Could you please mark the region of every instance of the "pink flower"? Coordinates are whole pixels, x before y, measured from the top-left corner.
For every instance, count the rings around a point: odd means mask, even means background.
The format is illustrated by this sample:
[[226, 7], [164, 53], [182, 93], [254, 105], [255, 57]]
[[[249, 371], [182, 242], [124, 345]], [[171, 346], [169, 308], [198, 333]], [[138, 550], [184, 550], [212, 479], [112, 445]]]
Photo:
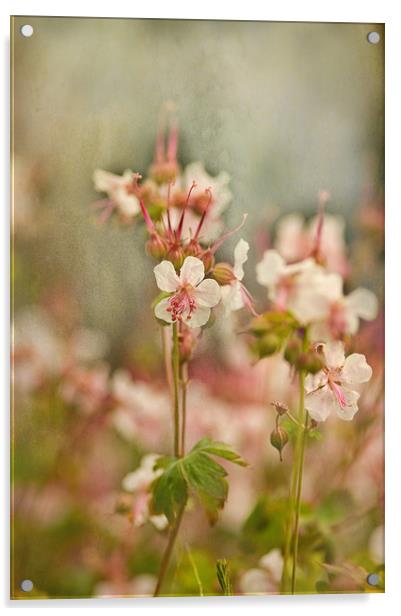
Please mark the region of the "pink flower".
[[217, 282], [211, 279], [204, 279], [204, 265], [202, 261], [195, 257], [190, 256], [185, 259], [178, 276], [171, 262], [164, 260], [153, 269], [159, 289], [168, 293], [172, 293], [170, 297], [161, 300], [155, 307], [155, 317], [170, 323], [178, 321], [183, 321], [189, 326], [193, 328], [201, 327], [207, 323], [212, 308], [219, 303], [221, 295], [220, 288]]
[[321, 345], [325, 364], [324, 369], [315, 375], [307, 375], [305, 382], [305, 389], [306, 393], [305, 406], [314, 421], [325, 421], [331, 413], [336, 412], [339, 417], [345, 420], [351, 420], [358, 410], [357, 403], [360, 395], [353, 387], [369, 381], [372, 375], [372, 368], [367, 364], [365, 355], [354, 353], [345, 358], [343, 342], [337, 341]]
[[168, 525], [168, 521], [165, 515], [151, 515], [149, 511], [149, 506], [150, 494], [149, 490], [151, 485], [156, 478], [162, 474], [162, 469], [155, 470], [154, 467], [159, 457], [157, 454], [147, 454], [142, 459], [139, 467], [134, 471], [125, 476], [122, 483], [123, 490], [134, 494], [136, 498], [132, 509], [133, 519], [135, 526], [141, 526], [149, 520], [158, 530], [163, 530]]

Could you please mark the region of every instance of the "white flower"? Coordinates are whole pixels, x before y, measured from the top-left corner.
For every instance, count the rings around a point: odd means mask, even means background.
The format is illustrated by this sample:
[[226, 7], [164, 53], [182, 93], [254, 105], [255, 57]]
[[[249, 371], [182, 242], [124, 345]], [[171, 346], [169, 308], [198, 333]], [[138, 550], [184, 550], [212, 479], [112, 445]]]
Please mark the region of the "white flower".
[[125, 476], [122, 483], [123, 489], [136, 495], [136, 500], [133, 507], [133, 518], [136, 526], [142, 526], [148, 519], [158, 530], [162, 530], [168, 526], [168, 520], [164, 514], [152, 516], [149, 511], [149, 502], [150, 496], [149, 489], [153, 481], [163, 473], [162, 469], [154, 469], [155, 464], [160, 456], [153, 454], [147, 454], [142, 458], [139, 468]]
[[306, 393], [305, 406], [314, 421], [325, 421], [331, 413], [336, 412], [339, 417], [345, 420], [351, 420], [358, 410], [357, 404], [360, 394], [354, 390], [354, 386], [370, 381], [372, 370], [363, 354], [354, 353], [345, 358], [343, 342], [336, 341], [321, 345], [325, 363], [324, 369], [315, 375], [307, 375], [305, 382], [305, 389]]
[[[277, 226], [275, 248], [287, 262], [293, 262], [301, 260], [312, 254], [318, 227], [321, 222], [320, 216], [316, 216], [306, 225], [303, 217], [298, 214], [288, 214], [280, 219]], [[324, 213], [323, 219], [320, 243], [320, 250], [329, 271], [335, 271], [342, 274], [346, 273], [347, 267], [345, 252], [344, 230], [345, 226], [343, 218]]]
[[230, 176], [225, 172], [221, 172], [215, 177], [209, 175], [201, 162], [193, 162], [186, 166], [183, 175], [184, 190], [188, 190], [194, 181], [197, 187], [195, 191], [203, 193], [206, 189], [210, 188], [213, 196], [212, 205], [212, 219], [220, 215], [226, 208], [232, 198], [232, 194], [228, 187], [230, 180]]
[[[287, 265], [279, 253], [275, 250], [269, 250], [264, 253], [262, 261], [256, 267], [257, 281], [268, 288], [268, 296], [278, 310], [290, 310], [299, 321], [305, 324], [322, 317], [327, 306], [324, 296], [321, 297], [322, 284], [324, 273], [324, 269], [317, 265], [313, 259], [306, 259], [298, 263]], [[313, 301], [310, 300], [313, 295]]]
[[[362, 319], [370, 321], [376, 318], [378, 311], [378, 302], [374, 293], [367, 289], [363, 288], [359, 288], [353, 291], [347, 296], [343, 296], [343, 278], [338, 274], [333, 273], [325, 275], [321, 288], [326, 302], [326, 306], [323, 311], [322, 320], [313, 327], [312, 332], [312, 337], [317, 340], [326, 340], [332, 338], [337, 338], [347, 334], [353, 335], [358, 331], [359, 325], [359, 320]], [[309, 302], [310, 298], [306, 296], [305, 301]]]
[[280, 549], [277, 548], [272, 550], [260, 558], [259, 565], [269, 573], [271, 578], [276, 582], [280, 582], [283, 570], [283, 557]]
[[178, 276], [171, 262], [164, 260], [153, 269], [159, 289], [165, 292], [172, 293], [170, 297], [162, 300], [155, 306], [155, 314], [158, 319], [171, 323], [181, 320], [193, 328], [201, 327], [207, 323], [210, 315], [210, 309], [219, 303], [221, 295], [220, 288], [217, 282], [211, 279], [204, 279], [204, 266], [202, 261], [195, 257], [190, 256], [185, 259]]
[[119, 176], [103, 170], [99, 169], [94, 171], [93, 178], [96, 192], [105, 192], [124, 217], [131, 218], [137, 215], [140, 211], [139, 201], [132, 191], [133, 181], [133, 172], [127, 169], [122, 176]]
[[232, 311], [238, 310], [249, 304], [251, 300], [248, 292], [242, 283], [244, 272], [243, 266], [248, 259], [249, 245], [245, 240], [240, 239], [237, 244], [234, 250], [234, 263], [233, 272], [234, 278], [230, 284], [222, 285], [221, 290], [222, 302], [224, 306], [226, 314]]

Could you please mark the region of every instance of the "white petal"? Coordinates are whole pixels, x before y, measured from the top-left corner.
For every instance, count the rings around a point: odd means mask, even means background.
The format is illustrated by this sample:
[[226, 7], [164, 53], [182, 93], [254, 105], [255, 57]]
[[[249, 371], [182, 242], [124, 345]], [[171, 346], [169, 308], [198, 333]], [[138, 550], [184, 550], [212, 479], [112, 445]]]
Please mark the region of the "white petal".
[[258, 283], [269, 288], [270, 287], [276, 284], [285, 267], [285, 262], [276, 250], [269, 250], [264, 253], [262, 261], [256, 265], [256, 275]]
[[337, 410], [337, 405], [335, 396], [327, 385], [316, 391], [309, 394], [305, 397], [305, 406], [308, 411], [310, 416], [316, 421], [325, 421], [331, 413]]
[[357, 315], [357, 316], [366, 320], [372, 320], [376, 318], [378, 311], [378, 301], [376, 295], [368, 289], [362, 288], [358, 288], [349, 294], [346, 299], [346, 305], [349, 310]]
[[293, 261], [303, 256], [307, 248], [305, 240], [304, 223], [303, 217], [297, 214], [289, 214], [280, 219], [277, 225], [275, 247], [284, 258], [289, 261]]
[[343, 381], [351, 385], [368, 382], [372, 375], [372, 368], [368, 364], [364, 355], [363, 354], [353, 353], [346, 358], [343, 370], [342, 371], [341, 377]]
[[234, 273], [237, 279], [241, 281], [244, 276], [243, 264], [247, 261], [249, 249], [249, 245], [246, 241], [241, 238], [237, 244], [234, 251]]
[[340, 341], [332, 341], [334, 342], [329, 342], [323, 345], [323, 351], [327, 367], [330, 368], [339, 368], [343, 366], [345, 361], [344, 344]]
[[198, 305], [193, 312], [190, 319], [185, 320], [186, 325], [193, 328], [201, 327], [206, 324], [209, 319], [210, 315], [210, 308], [203, 306]]
[[221, 289], [221, 297], [225, 308], [226, 314], [232, 311], [238, 310], [244, 307], [243, 296], [241, 292], [241, 283], [237, 281], [229, 285], [224, 285]]
[[169, 300], [167, 297], [166, 299], [162, 299], [155, 307], [154, 312], [156, 317], [159, 319], [166, 321], [167, 323], [171, 323], [173, 322], [171, 314], [171, 312], [168, 312], [167, 309], [169, 306]]
[[181, 268], [180, 274], [180, 278], [181, 284], [188, 284], [194, 287], [198, 285], [202, 281], [204, 277], [204, 264], [200, 259], [190, 256], [185, 258], [184, 262]]
[[269, 571], [273, 579], [278, 582], [281, 578], [283, 569], [283, 557], [280, 549], [277, 548], [272, 550], [260, 558], [259, 565], [263, 568]]
[[136, 196], [131, 194], [127, 193], [125, 186], [119, 186], [113, 193], [113, 199], [117, 204], [122, 214], [126, 216], [135, 216], [140, 210], [139, 202]]
[[358, 410], [357, 402], [359, 398], [359, 393], [342, 387], [342, 391], [346, 402], [346, 407], [341, 407], [338, 403], [336, 406], [336, 412], [339, 417], [344, 420], [348, 421], [352, 420], [354, 416]]
[[211, 308], [217, 305], [221, 298], [221, 293], [220, 288], [218, 284], [215, 280], [211, 279], [205, 279], [196, 287], [192, 293], [198, 306], [202, 306]]
[[175, 292], [180, 285], [180, 281], [176, 273], [173, 264], [169, 261], [165, 260], [153, 268], [154, 273], [156, 278], [156, 282], [159, 289], [166, 292]]
[[310, 393], [323, 386], [327, 384], [328, 381], [327, 376], [323, 370], [314, 375], [308, 374], [305, 379], [304, 388], [306, 393]]
[[103, 192], [108, 192], [114, 188], [118, 183], [121, 179], [120, 177], [109, 172], [100, 169], [96, 169], [93, 174], [93, 179], [96, 191]]

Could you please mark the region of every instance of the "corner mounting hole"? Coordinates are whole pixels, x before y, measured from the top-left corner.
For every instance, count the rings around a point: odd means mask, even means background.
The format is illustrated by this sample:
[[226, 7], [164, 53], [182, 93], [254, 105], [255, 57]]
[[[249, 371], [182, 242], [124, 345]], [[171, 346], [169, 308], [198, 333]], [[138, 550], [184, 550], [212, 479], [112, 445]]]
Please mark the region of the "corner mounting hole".
[[379, 33], [375, 31], [371, 31], [373, 32], [369, 32], [367, 36], [367, 39], [370, 44], [377, 44], [380, 42], [380, 38], [381, 38]]
[[31, 37], [32, 36], [34, 31], [33, 27], [29, 24], [26, 24], [22, 26], [20, 30], [22, 35], [27, 38]]
[[379, 575], [375, 573], [372, 573], [367, 576], [367, 583], [371, 586], [376, 586], [379, 584], [380, 580]]
[[33, 590], [33, 586], [34, 586], [32, 581], [28, 579], [26, 579], [21, 582], [21, 587], [22, 591], [27, 592], [29, 592]]

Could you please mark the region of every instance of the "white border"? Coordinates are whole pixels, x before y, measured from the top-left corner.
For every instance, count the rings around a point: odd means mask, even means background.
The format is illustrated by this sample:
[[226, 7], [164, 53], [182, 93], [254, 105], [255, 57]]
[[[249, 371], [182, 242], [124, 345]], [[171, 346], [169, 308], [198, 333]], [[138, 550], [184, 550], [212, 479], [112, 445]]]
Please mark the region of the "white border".
[[[390, 0], [333, 1], [329, 3], [309, 0], [283, 0], [273, 5], [254, 0], [236, 4], [206, 0], [192, 5], [189, 1], [141, 2], [115, 0], [106, 4], [78, 0], [60, 1], [10, 2], [6, 0], [1, 5], [1, 31], [3, 59], [1, 64], [3, 88], [1, 122], [1, 134], [6, 135], [5, 146], [1, 148], [0, 185], [7, 188], [9, 183], [9, 114], [8, 63], [9, 15], [43, 15], [215, 19], [254, 19], [276, 21], [321, 21], [386, 23], [386, 290], [386, 565], [387, 571], [386, 594], [363, 596], [359, 595], [237, 598], [130, 600], [81, 600], [34, 602], [8, 602], [8, 550], [2, 548], [3, 553], [0, 559], [0, 578], [2, 603], [9, 608], [19, 610], [63, 609], [78, 612], [82, 610], [106, 609], [110, 612], [116, 608], [133, 610], [137, 613], [166, 612], [207, 609], [213, 612], [271, 611], [276, 614], [315, 613], [319, 610], [329, 614], [345, 609], [347, 613], [371, 615], [383, 610], [395, 612], [401, 602], [397, 593], [401, 581], [399, 555], [401, 546], [399, 453], [401, 440], [400, 358], [401, 342], [400, 336], [401, 294], [400, 286], [401, 204], [401, 69], [401, 20], [397, 2]], [[8, 365], [8, 271], [9, 267], [8, 246], [8, 229], [9, 193], [8, 189], [3, 192], [1, 213], [2, 235], [1, 267], [0, 277], [3, 319], [4, 356], [1, 366]], [[4, 473], [0, 475], [4, 485], [3, 502], [8, 503], [8, 427], [7, 404], [1, 406], [5, 418], [2, 424]], [[0, 375], [2, 389], [5, 393], [3, 400], [8, 397], [8, 373], [3, 368]], [[9, 546], [7, 521], [2, 525], [0, 546]], [[8, 520], [7, 506], [3, 519]]]

